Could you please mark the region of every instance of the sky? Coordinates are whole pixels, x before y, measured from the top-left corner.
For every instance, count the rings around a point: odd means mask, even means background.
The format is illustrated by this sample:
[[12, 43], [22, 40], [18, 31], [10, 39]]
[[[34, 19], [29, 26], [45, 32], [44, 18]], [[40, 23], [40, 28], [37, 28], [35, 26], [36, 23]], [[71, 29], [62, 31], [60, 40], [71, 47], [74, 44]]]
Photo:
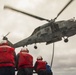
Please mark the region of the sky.
[[[50, 20], [56, 17], [59, 12], [66, 4], [69, 0], [0, 0], [0, 41], [4, 35], [5, 36], [9, 31], [11, 33], [7, 36], [8, 38], [13, 44], [25, 38], [26, 38], [31, 35], [35, 28], [44, 24], [48, 22], [44, 21], [41, 21], [28, 16], [23, 14], [19, 13], [9, 10], [5, 10], [3, 9], [4, 5], [8, 5], [20, 10], [31, 13], [32, 14], [43, 17], [44, 18], [46, 18]], [[76, 40], [75, 42], [76, 35], [73, 36], [69, 38], [69, 42], [67, 43], [64, 42], [64, 39], [61, 40], [63, 41], [56, 42], [55, 45], [55, 49], [54, 58], [52, 66], [52, 68], [54, 75], [75, 75], [76, 73], [76, 58], [75, 60], [76, 54]], [[37, 44], [38, 48], [38, 49], [35, 50], [34, 48], [34, 44], [27, 46], [28, 50], [29, 48], [30, 54], [32, 54], [34, 58], [34, 63], [36, 60], [37, 56], [42, 55], [43, 59], [49, 63], [50, 66], [51, 62], [53, 48], [53, 44], [46, 45], [45, 43], [39, 43], [41, 44]], [[63, 12], [57, 19], [56, 21], [66, 20], [71, 19], [71, 18], [76, 17], [76, 1], [74, 0]], [[21, 47], [15, 49], [16, 53], [18, 53], [20, 51]]]

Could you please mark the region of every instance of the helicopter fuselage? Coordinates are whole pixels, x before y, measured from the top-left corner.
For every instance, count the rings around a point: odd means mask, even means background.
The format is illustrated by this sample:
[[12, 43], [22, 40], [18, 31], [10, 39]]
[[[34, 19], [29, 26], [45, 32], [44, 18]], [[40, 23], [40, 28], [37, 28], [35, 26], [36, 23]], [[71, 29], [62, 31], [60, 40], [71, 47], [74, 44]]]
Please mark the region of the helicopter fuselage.
[[[47, 44], [55, 42], [62, 40], [62, 36], [64, 39], [64, 37], [68, 37], [67, 38], [76, 34], [76, 21], [72, 19], [67, 20], [65, 21], [66, 20], [61, 21], [53, 22], [55, 23], [50, 22], [36, 28], [32, 34], [30, 34], [32, 35], [27, 38], [18, 42], [19, 43], [14, 44], [15, 47], [23, 46], [26, 45], [26, 46], [30, 44], [37, 43], [47, 42], [45, 43]], [[54, 27], [50, 26], [53, 24]]]

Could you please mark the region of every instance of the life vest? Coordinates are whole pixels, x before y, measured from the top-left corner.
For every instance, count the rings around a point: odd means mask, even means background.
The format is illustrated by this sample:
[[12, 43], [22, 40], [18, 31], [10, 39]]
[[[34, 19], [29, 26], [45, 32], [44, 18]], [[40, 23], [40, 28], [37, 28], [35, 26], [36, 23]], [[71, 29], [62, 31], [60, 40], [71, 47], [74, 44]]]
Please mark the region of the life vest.
[[18, 67], [19, 68], [32, 68], [33, 66], [33, 57], [29, 54], [25, 52], [20, 52], [19, 54]]
[[36, 68], [37, 72], [39, 70], [45, 70], [46, 68], [46, 62], [41, 60], [37, 60], [36, 64], [37, 62], [37, 70]]
[[2, 45], [1, 47], [0, 45], [0, 67], [6, 66], [10, 66], [14, 67], [15, 63], [14, 56], [14, 48], [11, 47], [6, 45]]

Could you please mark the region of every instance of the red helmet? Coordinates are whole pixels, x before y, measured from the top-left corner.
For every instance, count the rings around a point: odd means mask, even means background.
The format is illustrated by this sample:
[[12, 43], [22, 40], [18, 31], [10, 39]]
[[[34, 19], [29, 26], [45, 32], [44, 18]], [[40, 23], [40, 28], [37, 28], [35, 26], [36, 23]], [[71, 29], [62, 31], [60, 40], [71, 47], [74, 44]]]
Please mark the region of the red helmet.
[[22, 48], [20, 52], [25, 52], [29, 53], [29, 50], [26, 48], [27, 49], [23, 48]]
[[37, 59], [38, 60], [43, 60], [42, 56], [38, 56]]

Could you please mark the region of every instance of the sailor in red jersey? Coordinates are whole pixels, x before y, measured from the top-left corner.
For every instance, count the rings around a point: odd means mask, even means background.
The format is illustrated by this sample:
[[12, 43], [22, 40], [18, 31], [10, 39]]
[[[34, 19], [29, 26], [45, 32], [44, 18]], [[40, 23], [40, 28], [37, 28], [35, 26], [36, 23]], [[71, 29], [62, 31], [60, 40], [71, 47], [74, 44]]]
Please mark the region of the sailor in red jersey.
[[38, 56], [37, 58], [37, 62], [36, 60], [34, 67], [35, 71], [39, 74], [37, 75], [46, 75], [46, 62], [44, 61], [43, 60], [42, 56]]
[[14, 52], [15, 49], [9, 46], [8, 45], [7, 41], [6, 40], [2, 40], [0, 44], [0, 75], [15, 75], [15, 50]]
[[29, 50], [27, 49], [22, 48], [21, 50], [17, 55], [17, 65], [18, 63], [17, 67], [18, 71], [17, 75], [32, 75], [33, 73], [33, 56], [29, 54]]

